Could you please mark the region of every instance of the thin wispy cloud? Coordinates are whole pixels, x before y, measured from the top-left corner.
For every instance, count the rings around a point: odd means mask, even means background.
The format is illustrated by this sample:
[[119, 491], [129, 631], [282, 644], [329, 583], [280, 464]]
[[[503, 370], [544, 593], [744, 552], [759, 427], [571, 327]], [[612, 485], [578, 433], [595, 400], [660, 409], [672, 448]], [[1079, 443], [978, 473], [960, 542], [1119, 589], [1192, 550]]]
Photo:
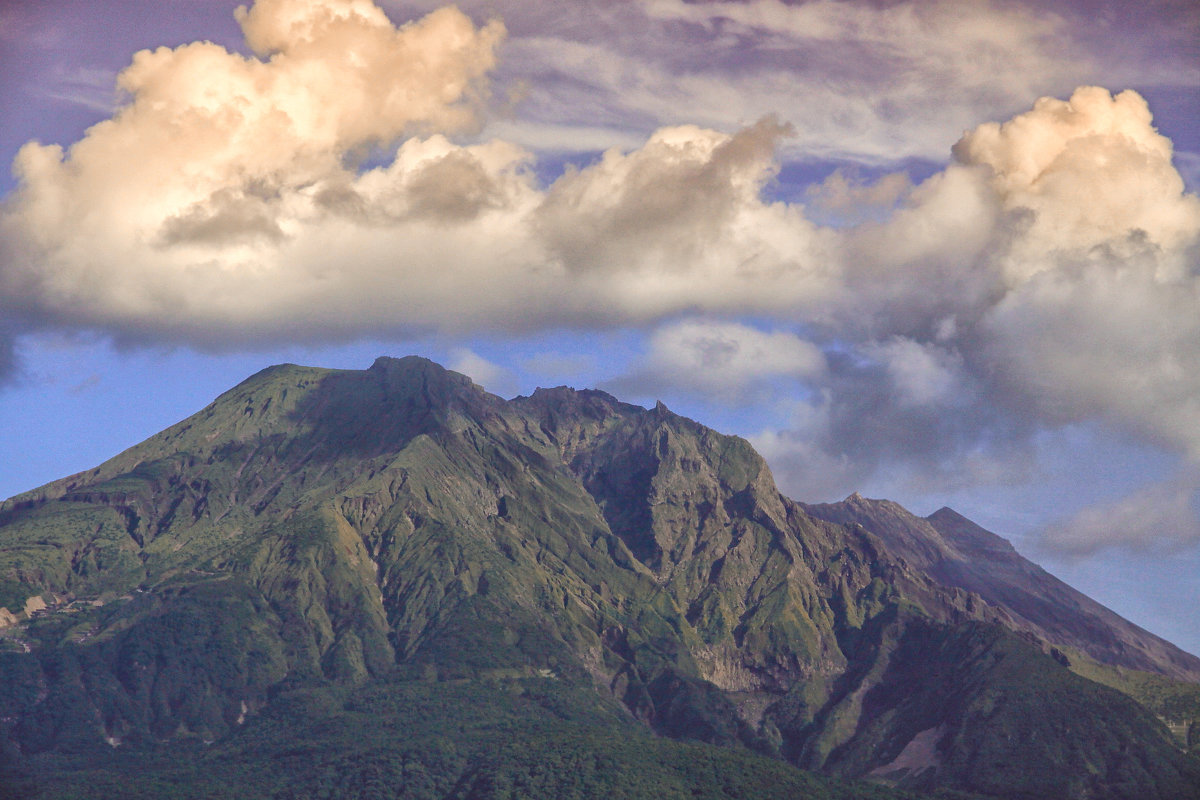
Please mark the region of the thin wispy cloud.
[[116, 75], [107, 69], [80, 67], [73, 69], [59, 69], [42, 91], [43, 95], [54, 100], [76, 105], [108, 115], [116, 109], [119, 101], [119, 94], [115, 87]]
[[1105, 547], [1118, 546], [1147, 547], [1166, 552], [1200, 542], [1200, 489], [1196, 488], [1199, 475], [1196, 470], [1187, 470], [1171, 481], [1153, 484], [1111, 501], [1087, 508], [1068, 518], [1055, 522], [1048, 527], [1044, 542], [1051, 549], [1071, 555], [1085, 556]]
[[[647, 0], [624, 3], [587, 3], [554, 12], [527, 3], [466, 0], [458, 5], [478, 19], [501, 15], [510, 31], [495, 77], [499, 86], [519, 87], [523, 98], [518, 116], [501, 122], [504, 137], [530, 147], [576, 151], [603, 148], [589, 132], [606, 131], [610, 145], [630, 146], [662, 126], [689, 123], [726, 130], [743, 127], [770, 113], [796, 126], [796, 135], [783, 145], [788, 158], [843, 158], [877, 164], [915, 157], [941, 161], [960, 133], [988, 119], [1007, 118], [1041, 95], [1066, 95], [1078, 85], [1100, 82], [1119, 70], [1119, 87], [1196, 84], [1197, 65], [1182, 55], [1186, 48], [1160, 45], [1185, 40], [1187, 29], [1196, 30], [1197, 15], [1184, 4], [1155, 3], [1155, 13], [1133, 13], [1118, 2], [1083, 5], [910, 0], [895, 3]], [[398, 0], [387, 5], [406, 18], [436, 9], [438, 0]], [[1111, 65], [1119, 49], [1119, 68]]]

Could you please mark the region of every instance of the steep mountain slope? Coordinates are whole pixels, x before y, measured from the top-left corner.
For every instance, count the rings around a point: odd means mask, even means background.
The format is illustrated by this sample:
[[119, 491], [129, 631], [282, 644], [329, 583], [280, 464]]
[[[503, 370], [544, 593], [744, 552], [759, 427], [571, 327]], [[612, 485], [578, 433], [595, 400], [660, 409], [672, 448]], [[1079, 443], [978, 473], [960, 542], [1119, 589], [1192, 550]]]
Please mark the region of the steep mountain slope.
[[[0, 504], [0, 599], [20, 622], [6, 630], [0, 660], [0, 741], [8, 777], [62, 797], [121, 766], [139, 763], [146, 796], [217, 796], [256, 770], [260, 796], [296, 796], [296, 780], [362, 783], [346, 796], [371, 796], [371, 775], [401, 776], [406, 797], [506, 797], [504, 786], [567, 796], [549, 764], [565, 758], [573, 775], [585, 751], [654, 780], [620, 784], [629, 797], [741, 792], [745, 796], [889, 796], [885, 788], [820, 783], [782, 762], [836, 776], [1000, 798], [1184, 798], [1200, 794], [1200, 760], [1182, 753], [1170, 730], [1127, 694], [1073, 674], [1047, 652], [1055, 630], [984, 578], [1009, 555], [961, 543], [985, 539], [950, 517], [893, 532], [817, 517], [779, 493], [764, 462], [744, 440], [721, 435], [665, 409], [628, 406], [601, 392], [552, 389], [507, 402], [422, 358], [380, 359], [367, 371], [331, 371], [285, 365], [255, 375], [188, 419], [100, 466]], [[952, 551], [973, 564], [974, 583], [943, 568]], [[1152, 660], [1162, 642], [1136, 665], [1188, 678], [1186, 658], [1174, 672]], [[612, 793], [610, 779], [595, 775], [579, 797]], [[684, 755], [669, 738], [726, 746]], [[696, 758], [713, 766], [703, 780], [682, 766]], [[1079, 633], [1079, 648], [1102, 658], [1104, 646]], [[1194, 687], [1164, 679], [1186, 701]], [[1100, 616], [1100, 634], [1124, 629]], [[514, 735], [546, 751], [509, 746]]]
[[892, 501], [867, 499], [856, 494], [839, 503], [803, 505], [807, 512], [818, 518], [850, 525], [860, 525], [882, 538], [889, 550], [943, 585], [966, 589], [1007, 614], [1006, 627], [1026, 634], [1061, 663], [1083, 677], [1120, 689], [1143, 704], [1171, 729], [1179, 746], [1195, 749], [1200, 742], [1200, 696], [1194, 688], [1200, 680], [1200, 660], [1126, 620], [1056, 578], [1018, 554], [1009, 542], [945, 507], [925, 518], [917, 517]]
[[1200, 682], [1200, 659], [1130, 623], [1018, 554], [1008, 541], [984, 529], [946, 507], [924, 518], [916, 516], [892, 501], [866, 499], [856, 494], [839, 503], [803, 505], [807, 513], [818, 518], [849, 525], [861, 525], [882, 539], [888, 550], [944, 585], [958, 587], [974, 593], [1010, 614], [1009, 627], [1029, 631], [1053, 645], [1083, 652], [1100, 663], [1157, 673], [1191, 682]]

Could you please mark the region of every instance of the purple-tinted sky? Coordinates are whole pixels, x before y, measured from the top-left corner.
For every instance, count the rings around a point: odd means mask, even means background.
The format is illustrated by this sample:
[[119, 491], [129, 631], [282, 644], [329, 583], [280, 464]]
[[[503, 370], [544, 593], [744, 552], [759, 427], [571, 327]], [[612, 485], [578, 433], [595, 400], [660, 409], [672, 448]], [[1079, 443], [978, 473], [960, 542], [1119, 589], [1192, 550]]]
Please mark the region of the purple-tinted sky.
[[0, 155], [14, 170], [0, 185], [0, 497], [91, 466], [197, 409], [254, 370], [281, 361], [363, 368], [378, 354], [427, 354], [504, 396], [547, 385], [601, 386], [638, 403], [655, 401], [752, 441], [770, 460], [783, 491], [802, 500], [834, 500], [854, 491], [896, 499], [922, 514], [947, 504], [1015, 541], [1024, 552], [1140, 624], [1200, 652], [1192, 611], [1200, 600], [1200, 285], [1200, 15], [1193, 3], [845, 2], [462, 2], [456, 11], [425, 2], [261, 0], [235, 17], [236, 2], [49, 0], [0, 4]]

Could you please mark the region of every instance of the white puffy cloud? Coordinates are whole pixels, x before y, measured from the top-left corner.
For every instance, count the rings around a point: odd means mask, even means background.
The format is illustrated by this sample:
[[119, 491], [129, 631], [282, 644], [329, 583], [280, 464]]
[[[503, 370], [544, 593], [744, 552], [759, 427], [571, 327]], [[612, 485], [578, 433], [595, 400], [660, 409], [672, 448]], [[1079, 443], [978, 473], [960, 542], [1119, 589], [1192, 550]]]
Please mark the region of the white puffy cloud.
[[[841, 232], [840, 276], [844, 293], [828, 311], [825, 333], [844, 357], [834, 358], [816, 404], [799, 415], [795, 431], [763, 435], [777, 452], [790, 442], [809, 459], [813, 448], [888, 471], [902, 470], [927, 487], [957, 488], [972, 480], [990, 483], [1029, 478], [1030, 438], [1042, 427], [1094, 421], [1199, 461], [1200, 448], [1200, 200], [1186, 192], [1172, 161], [1171, 143], [1156, 132], [1143, 100], [1131, 91], [1112, 96], [1103, 89], [1084, 87], [1064, 101], [1047, 98], [1006, 124], [985, 124], [966, 134], [955, 149], [956, 162], [903, 196], [896, 212], [883, 221], [869, 221]], [[805, 487], [805, 472], [797, 467], [794, 486]]]
[[1168, 548], [1184, 546], [1200, 541], [1200, 491], [1196, 487], [1197, 474], [1186, 472], [1181, 479], [1148, 486], [1114, 501], [1086, 508], [1068, 519], [1052, 524], [1046, 531], [1043, 543], [1053, 550], [1069, 554], [1086, 555], [1104, 547], [1117, 546]]
[[597, 307], [582, 312], [638, 321], [695, 309], [741, 312], [752, 310], [787, 312], [822, 301], [834, 287], [831, 234], [809, 223], [797, 207], [760, 200], [761, 188], [774, 171], [773, 146], [788, 130], [769, 118], [732, 135], [689, 126], [662, 129], [631, 154], [611, 149], [596, 163], [580, 171], [570, 169], [549, 188], [533, 219], [554, 263], [562, 267]]
[[[955, 144], [952, 163], [915, 187], [901, 174], [864, 184], [837, 175], [808, 197], [837, 224], [816, 224], [799, 205], [765, 197], [787, 141], [809, 152], [849, 131], [831, 151], [881, 157], [919, 152], [909, 143], [881, 145], [879, 119], [858, 126], [855, 106], [888, 117], [880, 97], [863, 92], [896, 65], [894, 129], [919, 138], [928, 132], [907, 122], [936, 99], [969, 114], [1010, 102], [988, 70], [967, 71], [918, 102], [905, 93], [930, 76], [953, 72], [958, 57], [937, 32], [941, 24], [1010, 71], [1014, 53], [1051, 72], [1066, 69], [1046, 41], [1020, 36], [1048, 20], [1040, 10], [1007, 14], [993, 4], [649, 3], [596, 7], [595, 14], [650, 19], [614, 51], [580, 41], [562, 50], [573, 17], [564, 10], [548, 23], [559, 35], [510, 48], [526, 68], [535, 49], [571, 56], [551, 84], [589, 94], [598, 80], [614, 91], [601, 95], [591, 129], [629, 132], [630, 111], [653, 130], [637, 147], [615, 147], [547, 182], [535, 176], [537, 156], [520, 145], [481, 135], [486, 92], [506, 28], [445, 8], [398, 27], [369, 0], [262, 0], [237, 14], [253, 58], [205, 42], [141, 52], [119, 78], [128, 101], [69, 148], [29, 142], [13, 163], [19, 184], [0, 209], [0, 369], [11, 360], [13, 336], [47, 327], [98, 331], [121, 340], [237, 346], [423, 331], [459, 334], [641, 326], [651, 331], [646, 354], [616, 386], [672, 385], [737, 404], [775, 402], [785, 381], [797, 388], [794, 424], [758, 438], [776, 460], [831, 484], [902, 467], [927, 486], [1019, 480], [1028, 475], [1029, 439], [1040, 427], [1095, 420], [1200, 461], [1200, 204], [1186, 188], [1140, 96], [1084, 87], [1065, 100], [1043, 99], [1007, 122], [978, 124]], [[817, 64], [839, 55], [852, 73], [819, 87], [798, 79], [795, 96], [779, 84], [797, 38]], [[712, 60], [666, 45], [646, 49], [652, 71], [622, 57], [675, 25], [721, 46]], [[789, 125], [787, 111], [738, 126], [725, 123], [761, 108], [751, 84], [810, 113]], [[751, 42], [755, 56], [741, 73], [728, 64], [729, 42]], [[466, 350], [458, 364], [487, 382], [505, 377]], [[656, 124], [690, 110], [721, 125]], [[1003, 80], [1004, 91], [1024, 93], [1033, 85]], [[551, 96], [529, 87], [534, 111]], [[879, 60], [844, 58], [856, 45]], [[629, 79], [621, 104], [604, 104]]]
[[1143, 99], [1129, 91], [1113, 97], [1104, 90], [1086, 86], [1064, 101], [1047, 98], [1003, 126], [988, 123], [965, 135], [954, 150], [958, 162], [916, 188], [899, 211], [883, 224], [865, 224], [847, 233], [847, 280], [856, 288], [853, 310], [872, 312], [872, 337], [900, 334], [960, 350], [964, 365], [1021, 404], [1063, 421], [1101, 413], [1144, 430], [1159, 426], [1180, 446], [1193, 446], [1196, 434], [1184, 433], [1195, 411], [1200, 340], [1196, 325], [1199, 296], [1200, 199], [1186, 192], [1172, 163], [1170, 142], [1155, 131]]
[[516, 378], [510, 370], [491, 361], [465, 347], [458, 347], [453, 350], [447, 368], [466, 375], [489, 391], [506, 396], [513, 395], [517, 383]]
[[819, 184], [810, 186], [806, 191], [806, 206], [809, 211], [829, 220], [831, 224], [840, 225], [856, 224], [872, 220], [881, 221], [891, 215], [898, 203], [912, 191], [911, 178], [904, 172], [887, 173], [874, 181], [865, 181], [843, 169], [837, 169]]
[[704, 320], [686, 320], [665, 325], [651, 334], [646, 353], [630, 374], [613, 383], [611, 388], [642, 394], [689, 392], [728, 403], [740, 403], [772, 393], [774, 383], [780, 379], [794, 394], [797, 382], [814, 380], [825, 370], [825, 358], [818, 347], [794, 334], [782, 331], [767, 332], [739, 323]]
[[1068, 102], [1042, 99], [1033, 110], [1002, 126], [986, 125], [965, 137], [956, 151], [960, 158], [989, 166], [991, 183], [1018, 234], [992, 258], [1007, 290], [984, 314], [977, 325], [979, 358], [991, 367], [999, 390], [1022, 399], [1049, 420], [1072, 421], [1097, 416], [1200, 458], [1200, 228], [1200, 199], [1184, 192], [1183, 182], [1171, 163], [1171, 143], [1154, 131], [1143, 100], [1129, 91], [1111, 98], [1104, 90], [1088, 88], [1077, 91]]
[[[1004, 277], [1010, 287], [1060, 263], [1062, 256], [1104, 246], [1113, 247], [1132, 239], [1160, 250], [1157, 279], [1170, 280], [1186, 270], [1186, 249], [1200, 230], [1200, 199], [1184, 193], [1184, 182], [1172, 163], [1172, 142], [1155, 132], [1146, 102], [1136, 93], [1128, 90], [1113, 97], [1102, 87], [1083, 87], [1067, 101], [1042, 97], [1031, 110], [1003, 124], [987, 123], [966, 134], [953, 149], [959, 162], [984, 166], [990, 169], [992, 187], [1007, 213], [1022, 216], [1020, 236], [1004, 260]], [[1127, 258], [1128, 252], [1114, 252], [1115, 258]]]
[[[830, 287], [824, 237], [795, 207], [762, 201], [759, 191], [774, 172], [773, 147], [787, 129], [768, 118], [734, 135], [688, 126], [660, 130], [635, 152], [611, 150], [596, 164], [571, 170], [543, 191], [530, 171], [531, 154], [499, 139], [460, 145], [441, 133], [411, 134], [433, 126], [453, 130], [469, 122], [471, 88], [491, 64], [499, 24], [479, 28], [451, 9], [396, 29], [371, 5], [268, 3], [239, 14], [251, 44], [270, 59], [243, 58], [209, 43], [140, 53], [121, 78], [132, 100], [67, 151], [30, 142], [14, 164], [21, 183], [0, 218], [6, 236], [0, 278], [5, 304], [41, 324], [100, 328], [126, 340], [163, 339], [211, 345], [273, 339], [324, 339], [403, 331], [533, 330], [548, 325], [600, 325], [644, 321], [695, 308], [784, 310], [816, 299]], [[401, 138], [388, 163], [363, 171], [353, 168], [362, 148]], [[334, 79], [345, 72], [350, 85], [342, 92]]]
[[[5, 239], [0, 277], [5, 303], [45, 322], [106, 327], [121, 336], [161, 335], [220, 339], [273, 328], [303, 329], [305, 321], [331, 330], [356, 328], [343, 300], [328, 291], [337, 269], [327, 247], [345, 243], [346, 209], [365, 193], [375, 202], [388, 192], [375, 172], [357, 176], [352, 163], [362, 154], [420, 130], [461, 130], [475, 126], [474, 102], [504, 29], [497, 22], [479, 29], [461, 13], [449, 8], [397, 29], [371, 3], [266, 1], [239, 13], [249, 41], [266, 59], [246, 58], [206, 42], [139, 52], [118, 80], [130, 101], [65, 151], [57, 145], [25, 144], [13, 164], [19, 187], [6, 201], [0, 221]], [[446, 213], [446, 206], [460, 200], [468, 214], [503, 201], [498, 196], [511, 189], [523, 155], [503, 144], [460, 150], [437, 136], [406, 141], [388, 176], [420, 201], [427, 217]], [[367, 263], [345, 294], [362, 293], [381, 265]], [[485, 188], [470, 179], [476, 162], [491, 168]], [[331, 308], [323, 314], [312, 306], [327, 297]], [[423, 218], [412, 223], [417, 228], [437, 224]], [[316, 265], [311, 257], [318, 246], [325, 251]], [[381, 243], [355, 240], [369, 250]], [[370, 213], [389, 211], [376, 202]]]
[[891, 394], [900, 406], [929, 407], [951, 405], [961, 400], [964, 389], [960, 384], [961, 355], [932, 344], [921, 344], [908, 339], [894, 338], [882, 344], [872, 346], [866, 349], [882, 363], [892, 386]]

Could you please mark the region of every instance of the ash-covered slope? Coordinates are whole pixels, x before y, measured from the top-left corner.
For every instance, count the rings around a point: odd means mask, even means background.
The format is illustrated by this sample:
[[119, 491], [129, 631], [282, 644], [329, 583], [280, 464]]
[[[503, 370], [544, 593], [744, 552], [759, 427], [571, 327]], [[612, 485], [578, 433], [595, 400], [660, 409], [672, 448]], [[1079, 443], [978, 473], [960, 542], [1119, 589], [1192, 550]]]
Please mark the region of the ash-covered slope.
[[[423, 358], [381, 359], [367, 371], [329, 371], [287, 365], [260, 372], [192, 417], [88, 472], [53, 483], [0, 505], [0, 600], [21, 620], [6, 630], [0, 661], [0, 738], [6, 774], [63, 796], [116, 770], [136, 768], [154, 797], [156, 780], [193, 787], [183, 796], [212, 796], [255, 775], [257, 795], [282, 797], [325, 779], [344, 788], [329, 796], [367, 797], [370, 775], [388, 775], [405, 797], [502, 796], [513, 781], [551, 797], [585, 773], [584, 795], [884, 797], [885, 788], [821, 783], [786, 765], [924, 790], [946, 788], [997, 798], [1185, 798], [1200, 785], [1200, 764], [1150, 711], [1123, 694], [1075, 675], [1048, 654], [1037, 627], [1004, 600], [935, 567], [956, 530], [906, 528], [905, 539], [816, 517], [779, 493], [764, 462], [747, 444], [659, 408], [644, 410], [598, 392], [552, 389], [507, 402]], [[612, 760], [617, 776], [578, 765], [581, 752]], [[683, 756], [670, 739], [725, 745]], [[513, 735], [547, 751], [513, 748]], [[1172, 683], [1185, 705], [1195, 688]], [[697, 759], [713, 765], [711, 773], [686, 768]]]
[[925, 518], [918, 517], [892, 501], [866, 499], [856, 493], [840, 503], [803, 505], [807, 513], [818, 518], [849, 525], [860, 525], [880, 537], [891, 552], [944, 585], [964, 588], [1009, 613], [1011, 628], [1028, 631], [1059, 648], [1081, 651], [1102, 664], [1156, 673], [1192, 682], [1200, 682], [1200, 659], [1182, 650], [1126, 620], [1019, 555], [1008, 541], [986, 530], [949, 508], [942, 508]]

